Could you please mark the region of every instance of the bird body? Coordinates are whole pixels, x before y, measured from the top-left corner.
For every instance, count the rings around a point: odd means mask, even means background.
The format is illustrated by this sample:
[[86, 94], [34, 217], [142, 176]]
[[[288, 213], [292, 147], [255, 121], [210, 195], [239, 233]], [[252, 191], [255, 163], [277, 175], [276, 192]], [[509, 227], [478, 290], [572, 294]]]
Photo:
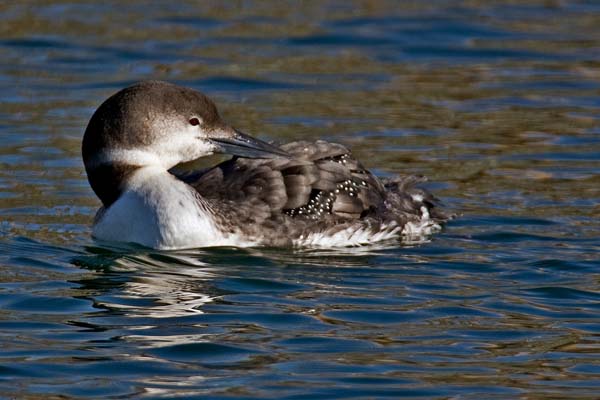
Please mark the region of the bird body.
[[[214, 104], [201, 93], [164, 82], [148, 81], [129, 87], [109, 98], [94, 114], [84, 136], [83, 156], [91, 186], [103, 203], [94, 223], [93, 236], [99, 239], [135, 243], [158, 249], [172, 249], [214, 246], [308, 246], [331, 247], [361, 245], [388, 239], [421, 240], [439, 228], [449, 218], [436, 207], [436, 200], [430, 193], [415, 186], [424, 179], [410, 176], [389, 180], [380, 180], [363, 167], [347, 148], [336, 143], [297, 141], [277, 147], [243, 134], [223, 123]], [[207, 170], [178, 173], [171, 170], [172, 166], [208, 155], [215, 152], [235, 154], [233, 158]]]

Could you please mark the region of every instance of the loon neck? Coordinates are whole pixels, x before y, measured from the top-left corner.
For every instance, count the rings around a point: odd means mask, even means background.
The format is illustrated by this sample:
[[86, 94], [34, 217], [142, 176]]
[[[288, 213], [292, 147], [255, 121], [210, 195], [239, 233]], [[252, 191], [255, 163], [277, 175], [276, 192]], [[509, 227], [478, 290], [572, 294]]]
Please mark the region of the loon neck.
[[175, 165], [178, 160], [158, 156], [153, 152], [147, 151], [144, 149], [106, 149], [95, 151], [88, 146], [84, 146], [83, 157], [87, 175], [91, 187], [102, 202], [105, 209], [111, 206], [127, 188], [127, 183], [133, 175], [139, 171], [144, 170], [168, 174], [168, 169]]
[[87, 176], [91, 187], [102, 202], [105, 209], [109, 208], [121, 195], [125, 191], [127, 180], [137, 171], [144, 167], [122, 163], [108, 163], [95, 166], [92, 168], [86, 167]]

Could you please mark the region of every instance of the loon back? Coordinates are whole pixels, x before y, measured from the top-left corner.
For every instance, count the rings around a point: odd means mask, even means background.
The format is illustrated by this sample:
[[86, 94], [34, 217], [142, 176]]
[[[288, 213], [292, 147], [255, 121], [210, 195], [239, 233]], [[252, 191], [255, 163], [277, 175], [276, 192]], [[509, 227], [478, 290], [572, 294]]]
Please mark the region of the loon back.
[[421, 241], [449, 218], [436, 207], [437, 199], [428, 192], [414, 185], [425, 180], [421, 177], [409, 176], [383, 181], [372, 175], [343, 145], [321, 141], [313, 142], [299, 141], [282, 145], [281, 149], [289, 154], [290, 158], [252, 159], [235, 157], [208, 170], [179, 175], [180, 179], [191, 185], [208, 204], [219, 225], [232, 234], [255, 238], [261, 245], [280, 246], [292, 245], [307, 246], [341, 246], [365, 244], [386, 239], [399, 238], [409, 241]]

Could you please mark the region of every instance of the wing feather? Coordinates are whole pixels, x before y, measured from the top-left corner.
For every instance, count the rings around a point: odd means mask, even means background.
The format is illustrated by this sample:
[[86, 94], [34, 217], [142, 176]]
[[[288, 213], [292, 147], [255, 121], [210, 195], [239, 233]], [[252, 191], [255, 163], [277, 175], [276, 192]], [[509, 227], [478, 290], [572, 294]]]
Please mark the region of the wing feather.
[[[421, 206], [433, 207], [435, 200], [428, 192], [412, 187], [421, 179], [408, 177], [382, 182], [367, 170], [355, 159], [347, 148], [339, 144], [318, 141], [314, 143], [299, 141], [280, 146], [292, 157], [272, 159], [255, 159], [233, 158], [210, 169], [180, 177], [197, 190], [199, 194], [221, 212], [222, 222], [249, 235], [260, 235], [261, 231], [270, 231], [279, 237], [268, 242], [276, 245], [289, 243], [292, 238], [314, 232], [333, 232], [335, 226], [346, 227], [350, 224], [358, 228], [376, 231], [392, 221], [400, 227], [413, 218], [421, 218]], [[445, 215], [439, 213], [431, 215], [440, 216], [442, 222]]]

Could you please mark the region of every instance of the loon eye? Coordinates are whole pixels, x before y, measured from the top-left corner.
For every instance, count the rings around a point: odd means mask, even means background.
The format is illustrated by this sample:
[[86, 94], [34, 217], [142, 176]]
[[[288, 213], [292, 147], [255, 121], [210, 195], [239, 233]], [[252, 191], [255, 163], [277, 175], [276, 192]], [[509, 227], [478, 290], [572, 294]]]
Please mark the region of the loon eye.
[[201, 121], [200, 119], [196, 117], [191, 117], [193, 118], [190, 118], [189, 122], [192, 126], [196, 126], [200, 125]]

